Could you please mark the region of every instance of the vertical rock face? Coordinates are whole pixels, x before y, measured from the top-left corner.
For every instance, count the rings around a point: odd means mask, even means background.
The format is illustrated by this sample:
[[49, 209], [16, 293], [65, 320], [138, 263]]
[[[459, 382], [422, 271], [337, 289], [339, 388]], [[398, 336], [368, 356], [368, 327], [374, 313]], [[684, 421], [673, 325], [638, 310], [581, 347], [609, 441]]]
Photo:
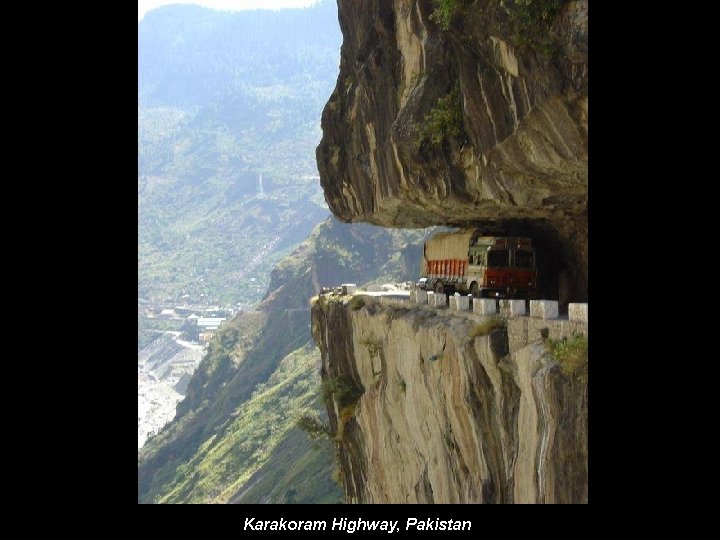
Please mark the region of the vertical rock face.
[[[490, 232], [530, 235], [560, 262], [548, 272], [552, 290], [562, 301], [584, 301], [587, 297], [587, 135], [588, 131], [587, 50], [587, 0], [566, 2], [549, 21], [525, 17], [497, 0], [466, 2], [445, 31], [431, 17], [435, 4], [430, 0], [338, 0], [339, 18], [344, 37], [338, 83], [322, 115], [323, 138], [316, 152], [324, 194], [332, 212], [342, 221], [365, 221], [389, 227], [423, 227], [431, 225], [483, 226]], [[454, 120], [440, 130], [428, 126], [427, 115], [444, 108]], [[550, 36], [541, 43], [527, 37], [541, 34]]]
[[587, 503], [587, 364], [567, 375], [540, 340], [533, 340], [526, 323], [509, 333], [503, 326], [484, 334], [478, 324], [487, 319], [472, 315], [452, 315], [425, 307], [392, 307], [375, 304], [363, 306], [320, 298], [312, 308], [312, 334], [322, 353], [324, 386], [334, 391], [328, 405], [331, 428], [338, 445], [345, 496], [350, 503]]

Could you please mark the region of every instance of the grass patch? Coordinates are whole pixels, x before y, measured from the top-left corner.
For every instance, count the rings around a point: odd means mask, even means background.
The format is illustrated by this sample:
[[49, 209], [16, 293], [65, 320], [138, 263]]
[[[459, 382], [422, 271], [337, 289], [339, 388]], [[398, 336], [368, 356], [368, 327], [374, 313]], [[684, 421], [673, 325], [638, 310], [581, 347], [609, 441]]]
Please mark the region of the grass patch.
[[548, 56], [556, 55], [558, 44], [548, 37], [548, 30], [553, 20], [560, 10], [569, 0], [513, 0], [502, 3], [512, 22], [515, 42], [520, 46], [534, 49]]
[[[180, 463], [168, 460], [167, 476], [159, 480], [143, 498], [145, 502], [172, 503], [193, 503], [228, 502], [247, 483], [254, 473], [267, 464], [273, 452], [297, 425], [297, 418], [287, 411], [311, 411], [317, 397], [316, 370], [320, 361], [318, 352], [308, 344], [285, 356], [266, 382], [255, 386], [255, 390], [249, 398], [237, 406], [214, 431], [213, 435], [200, 445], [197, 451]], [[186, 415], [190, 421], [199, 421], [194, 411]], [[313, 425], [314, 429], [321, 430], [323, 426]], [[282, 463], [290, 464], [287, 459]], [[312, 485], [307, 491], [312, 492]]]
[[474, 338], [487, 335], [495, 329], [505, 327], [506, 324], [504, 320], [498, 317], [491, 317], [486, 320], [478, 324], [469, 332], [469, 337], [474, 339]]
[[279, 445], [274, 448], [269, 459], [255, 474], [248, 483], [249, 488], [243, 490], [243, 495], [232, 502], [246, 504], [281, 503], [338, 503], [342, 501], [342, 492], [332, 480], [331, 475], [335, 467], [334, 460], [334, 445], [330, 439], [312, 440], [300, 430], [294, 428], [290, 433]]
[[364, 389], [359, 385], [349, 376], [341, 376], [334, 378], [329, 378], [322, 383], [322, 392], [323, 398], [326, 402], [331, 399], [335, 400], [340, 408], [356, 404], [364, 392]]
[[439, 148], [443, 141], [449, 138], [460, 138], [464, 133], [464, 129], [459, 84], [455, 84], [448, 94], [438, 99], [436, 104], [425, 117], [423, 121], [417, 129], [417, 135], [416, 144], [419, 149], [426, 145]]
[[365, 302], [364, 297], [360, 296], [354, 296], [348, 301], [348, 305], [351, 310], [356, 311], [365, 306]]
[[331, 438], [331, 430], [327, 423], [322, 422], [317, 414], [305, 413], [299, 417], [296, 423], [299, 428], [306, 432], [311, 439]]
[[472, 3], [473, 0], [434, 0], [435, 9], [430, 16], [430, 20], [440, 25], [445, 31], [449, 30], [453, 19], [462, 9]]
[[565, 375], [573, 375], [587, 365], [588, 361], [588, 341], [586, 336], [582, 335], [573, 335], [572, 338], [559, 340], [548, 340], [548, 344], [551, 352], [559, 363], [562, 371]]
[[[365, 390], [349, 376], [340, 376], [323, 381], [322, 388], [323, 398], [326, 402], [333, 398], [339, 407], [339, 414], [337, 430], [335, 437], [335, 441], [343, 441], [345, 426], [350, 419], [354, 417], [357, 403]], [[311, 425], [312, 428], [318, 428], [314, 425]]]

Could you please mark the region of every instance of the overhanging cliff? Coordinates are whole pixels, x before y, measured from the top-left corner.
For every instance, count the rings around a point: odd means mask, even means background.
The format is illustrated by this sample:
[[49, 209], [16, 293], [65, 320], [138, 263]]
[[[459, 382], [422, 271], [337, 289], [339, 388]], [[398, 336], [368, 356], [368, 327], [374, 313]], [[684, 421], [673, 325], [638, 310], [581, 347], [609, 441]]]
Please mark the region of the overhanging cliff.
[[[388, 306], [348, 297], [321, 296], [312, 307], [312, 332], [322, 354], [322, 374], [332, 435], [336, 441], [346, 501], [365, 503], [587, 503], [587, 337], [587, 327], [584, 323], [534, 320], [524, 317], [504, 322], [481, 315], [436, 310], [427, 306]], [[559, 355], [573, 348], [572, 354]]]
[[[342, 221], [364, 221], [390, 227], [423, 227], [431, 225], [481, 226], [489, 232], [531, 236], [548, 261], [544, 273], [546, 295], [562, 302], [587, 300], [587, 159], [588, 125], [587, 1], [541, 0], [526, 2], [491, 0], [436, 2], [429, 0], [338, 0], [339, 18], [344, 38], [337, 85], [322, 114], [323, 138], [316, 153], [324, 194], [332, 212]], [[435, 9], [440, 5], [450, 6], [443, 19]]]

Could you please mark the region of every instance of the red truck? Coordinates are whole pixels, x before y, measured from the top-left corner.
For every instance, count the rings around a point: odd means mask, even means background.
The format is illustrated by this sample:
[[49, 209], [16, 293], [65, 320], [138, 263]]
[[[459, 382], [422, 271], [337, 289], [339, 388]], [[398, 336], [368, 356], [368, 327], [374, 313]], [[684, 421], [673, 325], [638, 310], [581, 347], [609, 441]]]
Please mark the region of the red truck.
[[469, 229], [454, 232], [437, 234], [425, 242], [419, 286], [424, 289], [451, 294], [457, 291], [477, 297], [529, 298], [536, 290], [537, 275], [534, 249], [530, 238], [516, 237], [482, 236], [481, 230]]

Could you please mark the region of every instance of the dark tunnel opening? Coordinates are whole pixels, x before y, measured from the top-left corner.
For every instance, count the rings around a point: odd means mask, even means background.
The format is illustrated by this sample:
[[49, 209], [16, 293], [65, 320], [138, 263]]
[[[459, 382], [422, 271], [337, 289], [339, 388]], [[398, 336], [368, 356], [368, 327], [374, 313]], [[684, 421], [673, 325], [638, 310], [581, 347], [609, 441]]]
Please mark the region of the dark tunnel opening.
[[567, 315], [568, 302], [587, 302], [587, 278], [585, 269], [586, 265], [581, 261], [580, 246], [587, 240], [571, 234], [562, 235], [556, 226], [548, 220], [532, 219], [522, 219], [487, 222], [476, 222], [469, 225], [482, 231], [484, 235], [495, 236], [518, 236], [531, 238], [536, 254], [536, 266], [538, 273], [538, 280], [535, 298], [559, 300], [560, 315]]

